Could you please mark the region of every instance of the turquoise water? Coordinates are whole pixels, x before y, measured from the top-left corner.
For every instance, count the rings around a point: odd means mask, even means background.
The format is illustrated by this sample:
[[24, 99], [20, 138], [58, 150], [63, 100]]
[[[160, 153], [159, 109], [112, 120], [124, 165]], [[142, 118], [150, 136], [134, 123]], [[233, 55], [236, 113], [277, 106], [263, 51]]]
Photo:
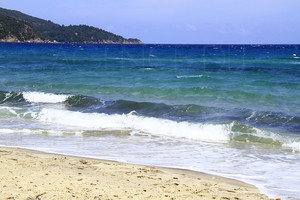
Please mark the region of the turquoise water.
[[299, 199], [300, 194], [297, 188], [300, 182], [293, 174], [299, 174], [300, 126], [300, 46], [296, 45], [98, 45], [76, 44], [12, 44], [0, 44], [0, 145], [17, 146], [53, 152], [102, 158], [145, 164], [179, 167], [208, 172], [238, 179], [256, 184], [264, 193], [289, 199]]

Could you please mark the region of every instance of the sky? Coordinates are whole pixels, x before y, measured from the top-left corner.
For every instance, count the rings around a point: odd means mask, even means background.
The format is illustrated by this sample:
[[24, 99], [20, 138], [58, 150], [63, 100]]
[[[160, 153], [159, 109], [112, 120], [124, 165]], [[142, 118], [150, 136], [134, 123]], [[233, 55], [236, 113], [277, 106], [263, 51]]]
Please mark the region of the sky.
[[97, 27], [114, 33], [122, 36], [126, 38], [137, 38], [141, 40], [145, 43], [159, 44], [300, 44], [300, 0], [25, 0], [1, 0], [0, 7], [17, 10], [30, 15], [55, 22], [61, 25], [75, 25], [84, 24]]

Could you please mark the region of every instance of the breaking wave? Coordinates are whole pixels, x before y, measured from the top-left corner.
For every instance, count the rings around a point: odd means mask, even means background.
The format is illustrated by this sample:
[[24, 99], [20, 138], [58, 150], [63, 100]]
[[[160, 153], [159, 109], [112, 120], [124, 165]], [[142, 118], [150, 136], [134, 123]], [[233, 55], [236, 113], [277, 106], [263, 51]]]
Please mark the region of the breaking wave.
[[[140, 115], [134, 111], [126, 114], [87, 113], [76, 111], [47, 108], [43, 108], [40, 110], [29, 110], [18, 108], [4, 107], [0, 107], [0, 116], [4, 115], [12, 117], [17, 117], [36, 121], [40, 123], [51, 124], [55, 127], [65, 127], [65, 131], [59, 131], [64, 133], [69, 131], [67, 130], [77, 131], [76, 136], [78, 133], [89, 132], [110, 132], [115, 131], [120, 132], [128, 132], [135, 135], [136, 133], [156, 136], [177, 138], [215, 142], [228, 142], [232, 141], [270, 145], [281, 147], [295, 151], [300, 151], [300, 137], [296, 135], [284, 135], [250, 126], [234, 121], [227, 123], [203, 123], [183, 121], [177, 121], [154, 117], [148, 117]], [[48, 131], [38, 131], [34, 130], [33, 133], [44, 132], [50, 132]]]
[[[22, 118], [26, 120], [33, 120], [39, 123], [47, 123], [56, 125], [60, 127], [72, 127], [80, 131], [110, 131], [115, 130], [128, 132], [170, 137], [219, 142], [238, 141], [265, 144], [279, 146], [297, 151], [300, 151], [300, 116], [289, 116], [283, 113], [255, 111], [248, 109], [227, 110], [224, 108], [209, 107], [198, 105], [189, 104], [185, 105], [170, 105], [162, 103], [146, 102], [138, 102], [125, 100], [105, 101], [98, 98], [88, 96], [71, 94], [58, 94], [38, 92], [12, 92], [0, 91], [0, 119], [9, 118]], [[63, 105], [57, 109], [50, 105], [56, 104]]]

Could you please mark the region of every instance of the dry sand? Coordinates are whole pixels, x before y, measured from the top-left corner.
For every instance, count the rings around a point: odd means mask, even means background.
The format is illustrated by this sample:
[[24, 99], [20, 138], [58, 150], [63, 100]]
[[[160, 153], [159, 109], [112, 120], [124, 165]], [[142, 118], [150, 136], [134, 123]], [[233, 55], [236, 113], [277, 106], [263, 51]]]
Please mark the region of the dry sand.
[[252, 200], [259, 199], [269, 199], [268, 197], [259, 193], [258, 189], [251, 185], [239, 181], [186, 170], [152, 167], [129, 164], [93, 159], [45, 153], [35, 151], [13, 148], [0, 147], [0, 199], [17, 199], [28, 200], [41, 199], [45, 200], [84, 199], [180, 199], [214, 199], [231, 200], [246, 199]]

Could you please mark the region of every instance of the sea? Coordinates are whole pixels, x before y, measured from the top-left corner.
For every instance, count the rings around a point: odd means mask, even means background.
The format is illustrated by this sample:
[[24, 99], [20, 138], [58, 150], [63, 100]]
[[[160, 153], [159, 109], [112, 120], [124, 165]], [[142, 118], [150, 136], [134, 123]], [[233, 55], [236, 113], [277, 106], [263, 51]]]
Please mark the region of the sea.
[[278, 197], [291, 200], [300, 199], [300, 45], [213, 45], [121, 44], [45, 44], [23, 43], [0, 43], [0, 146], [18, 147], [48, 152], [104, 159], [130, 163], [188, 169], [240, 180], [257, 186], [261, 192], [273, 198]]

